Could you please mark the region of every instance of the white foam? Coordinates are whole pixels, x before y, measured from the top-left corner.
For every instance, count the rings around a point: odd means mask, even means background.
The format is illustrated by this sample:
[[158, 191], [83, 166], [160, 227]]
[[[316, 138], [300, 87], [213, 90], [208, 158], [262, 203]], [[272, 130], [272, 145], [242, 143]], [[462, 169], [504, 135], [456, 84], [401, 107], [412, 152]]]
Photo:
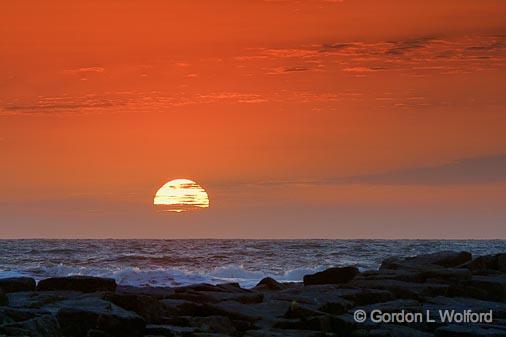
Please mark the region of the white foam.
[[264, 273], [259, 271], [254, 271], [246, 269], [240, 265], [232, 265], [220, 267], [210, 271], [190, 271], [179, 268], [150, 268], [128, 267], [117, 268], [91, 267], [75, 267], [61, 264], [54, 266], [32, 270], [28, 270], [19, 272], [9, 271], [0, 271], [0, 277], [25, 276], [30, 276], [34, 277], [38, 280], [50, 277], [61, 277], [73, 275], [84, 275], [102, 277], [114, 278], [118, 284], [136, 286], [173, 286], [186, 285], [198, 283], [208, 283], [215, 284], [227, 282], [237, 282], [244, 287], [253, 287], [263, 278], [269, 276], [281, 282], [297, 282], [302, 281], [304, 275], [316, 272], [324, 268], [298, 268], [279, 274]]

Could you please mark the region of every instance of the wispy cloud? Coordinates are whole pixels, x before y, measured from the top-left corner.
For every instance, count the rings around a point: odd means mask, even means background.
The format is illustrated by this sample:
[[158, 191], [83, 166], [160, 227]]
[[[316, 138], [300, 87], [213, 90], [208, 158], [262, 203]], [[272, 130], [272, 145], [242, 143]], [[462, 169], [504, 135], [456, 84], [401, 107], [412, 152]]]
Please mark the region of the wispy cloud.
[[14, 99], [0, 107], [0, 116], [11, 116], [33, 114], [73, 114], [116, 111], [119, 106], [123, 112], [127, 110], [133, 111], [156, 110], [200, 104], [260, 104], [268, 102], [287, 103], [337, 102], [345, 99], [352, 100], [362, 99], [361, 93], [352, 91], [332, 92], [317, 92], [297, 90], [281, 90], [277, 91], [248, 92], [234, 91], [212, 91], [200, 93], [147, 91], [136, 91], [118, 92], [99, 95], [69, 96], [71, 95], [44, 97], [38, 97], [35, 101]]
[[407, 168], [385, 172], [362, 175], [325, 177], [321, 178], [265, 180], [253, 182], [237, 182], [227, 187], [248, 186], [266, 187], [273, 186], [282, 186], [341, 185], [353, 184], [370, 185], [393, 185], [446, 186], [478, 184], [501, 183], [506, 182], [506, 155], [495, 155], [470, 158], [464, 158], [439, 165]]
[[481, 184], [502, 182], [506, 182], [506, 155], [489, 156], [461, 159], [437, 166], [419, 167], [405, 169], [375, 174], [338, 178], [334, 180], [337, 183], [355, 183], [376, 184], [399, 185], [449, 185], [472, 184]]
[[120, 106], [128, 105], [128, 100], [126, 96], [112, 95], [103, 96], [95, 95], [73, 96], [68, 96], [63, 96], [39, 97], [34, 101], [28, 101], [24, 102], [16, 101], [12, 103], [8, 103], [0, 108], [0, 115], [34, 114], [45, 114], [71, 112], [86, 112]]
[[80, 75], [94, 73], [102, 73], [106, 70], [102, 67], [99, 67], [95, 66], [93, 67], [83, 67], [74, 69], [70, 69], [64, 70], [64, 73], [74, 75]]
[[390, 41], [351, 41], [331, 42], [323, 44], [308, 45], [295, 48], [270, 48], [250, 49], [247, 55], [236, 56], [236, 60], [242, 62], [268, 62], [279, 61], [287, 64], [280, 65], [278, 69], [287, 69], [293, 67], [293, 64], [306, 64], [310, 62], [326, 66], [328, 72], [334, 69], [352, 73], [382, 70], [404, 71], [413, 73], [420, 72], [443, 74], [457, 74], [463, 72], [471, 72], [504, 67], [506, 63], [506, 35], [479, 35], [448, 38], [432, 36], [426, 36]]
[[366, 73], [379, 71], [385, 68], [378, 67], [372, 68], [374, 67], [354, 66], [356, 67], [349, 67], [343, 68], [344, 73], [345, 72], [360, 73]]

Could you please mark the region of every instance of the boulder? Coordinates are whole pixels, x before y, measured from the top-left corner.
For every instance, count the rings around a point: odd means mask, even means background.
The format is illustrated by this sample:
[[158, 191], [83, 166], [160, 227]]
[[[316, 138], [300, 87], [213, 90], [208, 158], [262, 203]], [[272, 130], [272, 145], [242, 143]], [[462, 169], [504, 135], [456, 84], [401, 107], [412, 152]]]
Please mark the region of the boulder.
[[330, 268], [323, 271], [315, 273], [316, 274], [305, 275], [303, 279], [304, 285], [332, 284], [337, 284], [346, 283], [352, 280], [359, 272], [356, 267], [337, 267], [333, 268]]
[[37, 292], [22, 292], [10, 293], [7, 295], [9, 299], [9, 306], [17, 308], [41, 308], [45, 306], [49, 305], [65, 300], [82, 296], [82, 293], [73, 291], [53, 291]]
[[405, 299], [410, 299], [423, 300], [424, 297], [431, 297], [441, 295], [446, 295], [449, 289], [449, 285], [437, 283], [415, 283], [393, 280], [358, 280], [351, 283], [354, 286], [365, 289], [375, 289], [386, 290], [392, 293], [395, 297]]
[[195, 327], [183, 327], [172, 325], [163, 324], [165, 325], [147, 325], [145, 329], [145, 334], [151, 336], [158, 336], [156, 337], [163, 336], [193, 336], [193, 333], [199, 330]]
[[2, 318], [0, 321], [4, 323], [9, 322], [17, 322], [26, 321], [35, 318], [39, 316], [49, 315], [51, 312], [44, 310], [40, 309], [24, 308], [0, 307], [0, 315]]
[[457, 267], [463, 265], [471, 260], [472, 256], [471, 253], [463, 251], [462, 252], [446, 251], [420, 255], [413, 257], [402, 258], [396, 257], [385, 259], [382, 263], [380, 267], [381, 270], [386, 269], [391, 269], [395, 270], [399, 269], [412, 270], [416, 270], [425, 269], [429, 266], [436, 266], [448, 268], [449, 267]]
[[445, 283], [449, 284], [456, 283], [470, 279], [472, 274], [468, 269], [460, 268], [442, 268], [436, 265], [424, 265], [422, 269], [419, 265], [415, 270], [394, 269], [383, 269], [376, 271], [367, 271], [355, 279], [378, 280], [393, 280], [409, 282], [422, 283], [430, 281], [431, 282], [437, 281], [439, 283]]
[[286, 288], [286, 286], [270, 277], [265, 277], [253, 288], [256, 290], [281, 290]]
[[199, 327], [199, 330], [207, 332], [220, 333], [227, 335], [233, 335], [237, 333], [237, 331], [232, 321], [228, 317], [222, 316], [210, 316], [206, 317], [197, 317], [192, 320], [195, 326]]
[[90, 329], [87, 334], [86, 337], [112, 337], [111, 335], [101, 330], [94, 329]]
[[113, 336], [121, 337], [126, 336], [132, 337], [143, 336], [145, 324], [145, 322], [140, 316], [133, 312], [125, 310], [107, 301], [97, 298], [88, 297], [79, 299], [62, 301], [58, 305], [59, 309], [56, 315], [62, 331], [63, 335], [79, 337], [85, 337], [90, 329], [97, 329], [105, 332]]
[[0, 291], [0, 304], [1, 306], [6, 305], [8, 305], [9, 301], [8, 297], [7, 296], [1, 288]]
[[222, 301], [233, 300], [242, 303], [258, 303], [262, 302], [263, 298], [263, 294], [252, 292], [232, 292], [210, 291], [198, 291], [188, 290], [184, 292], [177, 292], [167, 298], [173, 299], [177, 299], [191, 301], [197, 303], [217, 303]]
[[205, 283], [201, 283], [199, 284], [195, 284], [181, 287], [173, 288], [176, 293], [183, 292], [195, 291], [200, 292], [206, 291], [207, 292], [232, 292], [247, 293], [251, 293], [251, 290], [241, 288], [238, 283], [228, 283], [216, 285], [213, 285]]
[[501, 253], [503, 254], [498, 254], [497, 259], [497, 270], [503, 273], [506, 273], [506, 253]]
[[314, 309], [332, 313], [338, 313], [346, 310], [353, 305], [352, 303], [344, 298], [344, 296], [362, 291], [360, 290], [341, 289], [334, 285], [312, 285], [310, 286], [303, 286], [295, 288], [291, 288], [284, 290], [271, 293], [268, 298], [273, 300], [284, 301], [291, 303], [308, 305]]
[[475, 275], [468, 281], [464, 283], [467, 286], [479, 289], [486, 293], [486, 299], [494, 300], [499, 301], [506, 301], [506, 274], [501, 274], [497, 275]]
[[70, 290], [84, 292], [113, 291], [116, 289], [116, 283], [114, 279], [85, 276], [70, 276], [68, 277], [58, 277], [45, 279], [40, 281], [37, 286], [37, 291]]
[[43, 337], [61, 337], [58, 323], [54, 317], [50, 315], [43, 315], [45, 316], [36, 317], [25, 321], [1, 325], [0, 330], [0, 334], [4, 334], [10, 336], [20, 336]]
[[342, 332], [340, 325], [336, 316], [328, 315], [319, 315], [317, 316], [310, 316], [302, 317], [299, 319], [277, 319], [274, 325], [274, 328], [282, 329], [299, 330], [309, 330], [318, 331], [324, 336], [330, 333], [337, 332], [341, 334]]
[[[293, 303], [288, 309], [284, 316], [282, 317], [289, 319], [310, 317], [311, 316], [317, 316], [324, 315], [327, 313], [326, 312], [314, 309], [310, 306]], [[345, 311], [342, 311], [338, 313], [342, 313]]]
[[230, 282], [232, 283], [227, 283], [219, 284], [216, 286], [224, 291], [231, 292], [241, 292], [243, 293], [250, 292], [252, 291], [248, 289], [244, 289], [240, 287], [239, 283], [235, 282]]
[[465, 267], [469, 269], [474, 273], [478, 273], [487, 270], [491, 270], [506, 273], [506, 253], [498, 253], [500, 254], [488, 255], [480, 256], [466, 264]]
[[159, 299], [164, 299], [171, 295], [175, 292], [173, 288], [165, 287], [138, 287], [122, 285], [117, 285], [116, 290], [115, 288], [115, 293], [120, 294], [144, 295], [146, 295], [151, 297], [155, 297]]
[[109, 293], [103, 298], [109, 301], [124, 309], [132, 311], [143, 317], [146, 322], [153, 323], [160, 323], [168, 313], [170, 314], [165, 305], [156, 298], [147, 295], [135, 294], [123, 294]]
[[343, 292], [341, 296], [346, 300], [352, 302], [354, 306], [360, 305], [364, 305], [376, 303], [381, 302], [386, 302], [394, 299], [394, 295], [390, 291], [377, 289], [349, 289], [349, 292], [345, 292], [346, 289], [341, 289]]
[[6, 278], [0, 279], [0, 288], [6, 293], [15, 292], [30, 291], [34, 291], [36, 287], [36, 283], [34, 279], [29, 277], [15, 277], [11, 278]]
[[206, 306], [207, 311], [212, 314], [204, 316], [213, 316], [211, 315], [225, 316], [233, 320], [239, 320], [249, 322], [255, 322], [261, 320], [267, 323], [277, 317], [282, 317], [287, 311], [291, 304], [290, 302], [273, 300], [255, 304], [244, 304], [234, 301], [226, 301], [211, 305]]

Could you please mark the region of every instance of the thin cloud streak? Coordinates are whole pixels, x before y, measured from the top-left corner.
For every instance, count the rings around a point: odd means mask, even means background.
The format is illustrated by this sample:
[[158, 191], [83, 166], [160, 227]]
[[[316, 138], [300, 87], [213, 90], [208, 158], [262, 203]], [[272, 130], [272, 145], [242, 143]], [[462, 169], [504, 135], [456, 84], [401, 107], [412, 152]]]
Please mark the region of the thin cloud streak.
[[449, 163], [433, 166], [416, 167], [373, 174], [350, 176], [332, 177], [328, 177], [321, 179], [297, 179], [275, 180], [266, 180], [248, 183], [244, 182], [238, 182], [226, 184], [215, 184], [214, 187], [229, 188], [240, 187], [260, 187], [289, 186], [306, 186], [339, 185], [355, 184], [372, 185], [391, 185], [436, 186], [444, 186], [467, 185], [499, 183], [506, 182], [506, 154], [502, 155], [498, 155], [460, 159]]

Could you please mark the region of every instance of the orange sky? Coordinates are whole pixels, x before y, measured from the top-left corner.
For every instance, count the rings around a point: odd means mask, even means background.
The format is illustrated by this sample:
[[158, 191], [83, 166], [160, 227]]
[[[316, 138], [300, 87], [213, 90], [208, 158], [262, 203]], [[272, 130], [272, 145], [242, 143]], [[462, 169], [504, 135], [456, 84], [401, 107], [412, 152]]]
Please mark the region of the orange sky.
[[[249, 1], [75, 1], [23, 1], [0, 3], [0, 237], [159, 237], [351, 238], [506, 238], [506, 23], [506, 1], [469, 1], [253, 0]], [[151, 205], [154, 193], [163, 183], [174, 178], [191, 178], [207, 189], [212, 204], [208, 210], [184, 214], [159, 214]]]

